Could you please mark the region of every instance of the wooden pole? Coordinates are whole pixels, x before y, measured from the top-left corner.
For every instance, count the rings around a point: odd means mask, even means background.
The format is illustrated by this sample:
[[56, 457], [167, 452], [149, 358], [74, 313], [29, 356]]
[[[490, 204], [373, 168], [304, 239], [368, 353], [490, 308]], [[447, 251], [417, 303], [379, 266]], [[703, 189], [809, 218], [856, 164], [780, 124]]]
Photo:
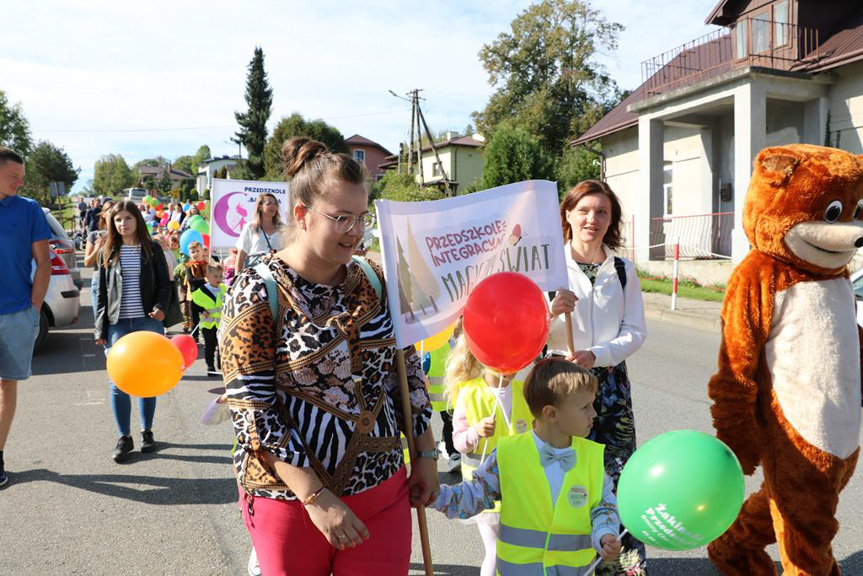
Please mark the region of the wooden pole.
[[[403, 432], [407, 440], [411, 462], [416, 462], [416, 443], [412, 421], [412, 411], [410, 401], [410, 394], [407, 377], [404, 350], [397, 346], [396, 351], [396, 365], [399, 381], [403, 415], [404, 428]], [[422, 548], [424, 567], [426, 576], [434, 576], [425, 510], [424, 505], [416, 508]]]
[[567, 344], [569, 355], [573, 356], [575, 351], [573, 333], [573, 327], [572, 320], [570, 312], [566, 312], [565, 317]]

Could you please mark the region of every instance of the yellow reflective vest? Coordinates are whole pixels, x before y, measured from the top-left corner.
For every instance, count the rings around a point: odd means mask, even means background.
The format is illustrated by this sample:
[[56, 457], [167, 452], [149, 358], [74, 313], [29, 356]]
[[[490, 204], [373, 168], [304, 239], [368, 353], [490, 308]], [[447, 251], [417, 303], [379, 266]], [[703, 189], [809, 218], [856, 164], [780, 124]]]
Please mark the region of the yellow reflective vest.
[[194, 291], [192, 295], [192, 301], [197, 305], [204, 309], [199, 326], [201, 329], [218, 327], [220, 322], [221, 312], [226, 292], [226, 285], [220, 283], [215, 300], [212, 296], [208, 288], [202, 287]]
[[[464, 383], [460, 386], [459, 397], [464, 407], [466, 417], [469, 425], [473, 426], [495, 413], [496, 432], [492, 437], [480, 439], [474, 452], [462, 455], [461, 466], [463, 480], [472, 481], [474, 470], [480, 465], [484, 448], [486, 458], [491, 454], [500, 438], [521, 434], [531, 430], [533, 419], [523, 393], [523, 382], [514, 380], [510, 384], [512, 396], [512, 406], [510, 418], [510, 426], [506, 427], [506, 420], [499, 405], [495, 412], [496, 397], [486, 381], [481, 377]], [[499, 501], [495, 508], [486, 512], [500, 512], [500, 505]]]
[[443, 412], [447, 410], [447, 403], [444, 397], [445, 385], [444, 381], [446, 361], [451, 350], [451, 344], [447, 343], [436, 350], [430, 352], [431, 364], [428, 374], [429, 388], [428, 390], [431, 401], [433, 411], [439, 412]]
[[583, 576], [597, 554], [592, 546], [591, 511], [601, 500], [604, 480], [603, 446], [583, 438], [572, 437], [572, 446], [577, 456], [576, 465], [566, 473], [554, 508], [545, 471], [540, 462], [539, 454], [533, 434], [524, 434], [500, 440], [497, 447], [497, 455], [502, 503], [497, 550], [497, 573], [501, 576]]

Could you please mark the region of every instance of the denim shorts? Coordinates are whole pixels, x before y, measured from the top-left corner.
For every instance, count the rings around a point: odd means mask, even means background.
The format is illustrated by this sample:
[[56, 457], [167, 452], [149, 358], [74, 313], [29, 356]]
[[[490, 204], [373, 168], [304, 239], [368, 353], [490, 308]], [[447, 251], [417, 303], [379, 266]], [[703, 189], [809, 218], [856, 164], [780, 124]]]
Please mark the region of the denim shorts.
[[24, 310], [11, 314], [0, 315], [0, 378], [7, 380], [25, 380], [31, 376], [31, 364], [34, 345], [39, 330], [40, 314], [32, 305]]

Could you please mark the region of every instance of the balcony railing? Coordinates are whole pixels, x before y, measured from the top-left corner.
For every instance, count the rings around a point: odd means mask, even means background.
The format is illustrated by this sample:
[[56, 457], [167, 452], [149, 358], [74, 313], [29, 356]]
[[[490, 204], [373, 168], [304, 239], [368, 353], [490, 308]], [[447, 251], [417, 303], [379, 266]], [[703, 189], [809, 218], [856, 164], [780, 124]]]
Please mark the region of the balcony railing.
[[685, 216], [669, 216], [651, 219], [650, 238], [650, 260], [670, 259], [674, 257], [675, 242], [680, 242], [680, 257], [691, 259], [727, 259], [731, 256], [732, 242], [731, 233], [734, 223], [734, 212], [717, 213]]
[[646, 97], [652, 96], [719, 76], [736, 68], [755, 66], [787, 71], [805, 68], [806, 64], [819, 58], [819, 36], [817, 30], [791, 24], [756, 17], [740, 20], [729, 29], [717, 30], [643, 62], [642, 67], [643, 89]]

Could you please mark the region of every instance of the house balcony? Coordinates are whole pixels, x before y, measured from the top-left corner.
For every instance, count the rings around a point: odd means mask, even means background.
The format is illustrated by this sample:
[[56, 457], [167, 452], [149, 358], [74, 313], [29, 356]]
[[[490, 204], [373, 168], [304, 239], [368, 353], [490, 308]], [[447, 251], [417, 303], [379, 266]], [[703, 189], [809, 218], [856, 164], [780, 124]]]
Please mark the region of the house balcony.
[[745, 68], [761, 68], [789, 72], [805, 72], [807, 68], [821, 58], [818, 30], [801, 26], [756, 17], [743, 19], [726, 29], [717, 30], [659, 55], [642, 63], [642, 91], [647, 98], [722, 76], [726, 73]]

